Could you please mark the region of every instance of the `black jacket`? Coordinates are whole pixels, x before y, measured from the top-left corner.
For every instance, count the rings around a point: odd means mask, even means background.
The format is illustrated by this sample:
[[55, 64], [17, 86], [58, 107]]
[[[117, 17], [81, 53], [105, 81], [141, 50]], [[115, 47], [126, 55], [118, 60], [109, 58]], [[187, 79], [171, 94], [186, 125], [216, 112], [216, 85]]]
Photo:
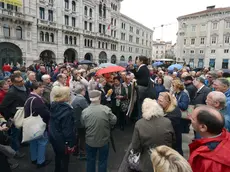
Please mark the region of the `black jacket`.
[[142, 65], [138, 71], [134, 70], [132, 71], [134, 74], [137, 81], [137, 84], [141, 86], [147, 87], [149, 82], [150, 76], [149, 70], [145, 64], [143, 67]]
[[1, 105], [0, 106], [0, 113], [2, 113], [5, 118], [6, 119], [13, 118], [17, 110], [16, 108], [19, 107], [23, 107], [26, 100], [29, 94], [29, 90], [27, 89], [26, 91], [22, 91], [18, 89], [14, 86], [11, 86], [9, 90], [5, 97], [4, 98]]
[[51, 104], [51, 108], [50, 110], [51, 114], [49, 126], [49, 133], [50, 141], [56, 153], [60, 153], [63, 154], [65, 150], [65, 147], [66, 143], [71, 147], [75, 145], [76, 133], [76, 129], [74, 123], [74, 112], [72, 107], [66, 103], [54, 102]]
[[194, 83], [192, 83], [184, 85], [186, 86], [186, 90], [188, 91], [190, 98], [190, 100], [193, 100], [196, 94], [197, 90], [197, 88], [192, 84]]
[[202, 104], [206, 104], [207, 95], [211, 92], [211, 89], [209, 87], [205, 86], [197, 93], [196, 91], [196, 94], [194, 98], [191, 103], [193, 105]]

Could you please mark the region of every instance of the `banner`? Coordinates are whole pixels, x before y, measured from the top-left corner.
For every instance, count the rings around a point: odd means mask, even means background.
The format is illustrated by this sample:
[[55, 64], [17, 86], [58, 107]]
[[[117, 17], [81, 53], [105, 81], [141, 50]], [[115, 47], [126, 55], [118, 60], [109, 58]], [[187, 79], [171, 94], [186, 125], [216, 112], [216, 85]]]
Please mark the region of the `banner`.
[[9, 4], [20, 7], [22, 7], [22, 0], [0, 0], [0, 2], [5, 2], [3, 3]]

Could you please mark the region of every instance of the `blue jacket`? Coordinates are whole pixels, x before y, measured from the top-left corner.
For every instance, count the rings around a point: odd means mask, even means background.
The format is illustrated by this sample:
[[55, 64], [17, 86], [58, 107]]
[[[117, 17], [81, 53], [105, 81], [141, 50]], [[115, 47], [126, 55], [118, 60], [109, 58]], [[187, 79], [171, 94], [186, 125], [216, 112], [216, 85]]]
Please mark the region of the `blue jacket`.
[[50, 108], [51, 115], [49, 127], [49, 133], [50, 141], [55, 151], [55, 152], [64, 153], [66, 143], [71, 147], [75, 145], [76, 135], [76, 130], [74, 124], [74, 116], [73, 118], [74, 113], [73, 109], [69, 104], [65, 103], [57, 102], [53, 102], [51, 105], [51, 110]]
[[226, 99], [227, 111], [230, 112], [230, 89], [229, 89], [224, 93], [226, 97]]
[[181, 93], [176, 93], [175, 96], [177, 100], [178, 106], [180, 109], [180, 110], [184, 111], [187, 110], [188, 107], [190, 102], [189, 97], [184, 91], [179, 92]]
[[227, 107], [223, 108], [225, 109], [220, 110], [220, 113], [224, 116], [225, 122], [225, 127], [230, 133], [230, 111], [227, 110]]
[[156, 98], [158, 98], [160, 93], [163, 92], [167, 91], [166, 90], [164, 86], [164, 85], [155, 84], [154, 86], [156, 90]]

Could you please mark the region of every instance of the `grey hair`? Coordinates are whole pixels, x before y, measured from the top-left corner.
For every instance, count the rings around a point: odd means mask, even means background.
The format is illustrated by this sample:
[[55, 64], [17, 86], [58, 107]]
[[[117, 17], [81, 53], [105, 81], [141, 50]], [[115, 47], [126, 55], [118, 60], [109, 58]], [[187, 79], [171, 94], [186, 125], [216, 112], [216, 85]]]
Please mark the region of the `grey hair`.
[[165, 115], [162, 108], [156, 101], [157, 100], [153, 100], [149, 98], [146, 98], [143, 103], [142, 106], [142, 116], [145, 120], [149, 120], [153, 117], [161, 117], [165, 116]]
[[213, 101], [218, 102], [219, 102], [221, 107], [225, 107], [226, 105], [226, 97], [224, 93], [217, 91], [214, 91], [209, 94], [212, 94], [212, 97]]
[[219, 78], [215, 80], [219, 82], [223, 85], [229, 87], [230, 86], [229, 81], [225, 78]]
[[81, 92], [85, 90], [85, 86], [83, 84], [79, 83], [77, 83], [75, 87], [74, 91], [76, 94], [80, 94]]

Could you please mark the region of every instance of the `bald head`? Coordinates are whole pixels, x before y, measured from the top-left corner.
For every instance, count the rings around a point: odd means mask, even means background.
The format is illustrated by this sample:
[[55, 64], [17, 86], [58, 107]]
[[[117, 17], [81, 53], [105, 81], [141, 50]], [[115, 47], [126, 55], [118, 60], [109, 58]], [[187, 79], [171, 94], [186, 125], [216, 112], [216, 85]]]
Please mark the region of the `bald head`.
[[209, 93], [206, 100], [206, 104], [213, 107], [217, 109], [221, 109], [225, 107], [226, 105], [226, 98], [225, 94], [219, 91], [213, 91]]

